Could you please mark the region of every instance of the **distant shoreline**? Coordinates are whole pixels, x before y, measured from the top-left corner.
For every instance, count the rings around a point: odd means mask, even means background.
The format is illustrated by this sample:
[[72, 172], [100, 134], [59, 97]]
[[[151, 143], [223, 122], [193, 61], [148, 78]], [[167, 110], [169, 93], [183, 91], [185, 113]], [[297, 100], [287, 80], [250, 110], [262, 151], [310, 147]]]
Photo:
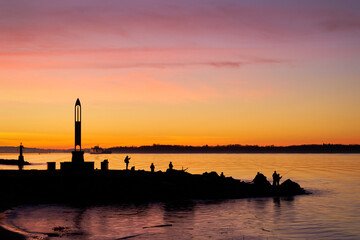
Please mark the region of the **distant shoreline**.
[[[154, 144], [154, 145], [134, 147], [135, 146], [123, 146], [107, 148], [103, 148], [109, 150], [113, 153], [121, 153], [128, 154], [133, 153], [156, 154], [208, 154], [212, 153], [217, 154], [259, 154], [272, 154], [270, 153], [279, 154], [283, 153], [286, 154], [343, 154], [360, 153], [360, 145], [325, 144], [300, 145], [282, 146], [268, 146], [246, 145], [233, 145], [211, 146], [206, 145], [202, 146], [168, 145], [162, 145]], [[70, 153], [73, 149], [52, 149], [30, 148], [24, 147], [24, 153]], [[18, 153], [19, 151], [18, 147], [0, 147], [0, 153]], [[90, 149], [82, 149], [86, 152], [90, 152]]]

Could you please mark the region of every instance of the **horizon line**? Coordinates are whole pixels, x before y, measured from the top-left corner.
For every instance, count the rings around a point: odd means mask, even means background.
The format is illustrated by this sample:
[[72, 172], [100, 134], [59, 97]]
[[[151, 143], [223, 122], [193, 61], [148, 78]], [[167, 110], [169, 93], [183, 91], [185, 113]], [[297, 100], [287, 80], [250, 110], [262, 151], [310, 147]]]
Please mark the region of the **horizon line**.
[[[301, 144], [279, 145], [274, 145], [272, 144], [268, 145], [246, 144], [227, 144], [219, 145], [221, 144], [214, 145], [210, 145], [206, 144], [202, 145], [193, 145], [171, 144], [161, 144], [143, 145], [139, 145], [135, 146], [135, 145], [120, 146], [104, 147], [100, 147], [105, 149], [116, 148], [133, 148], [150, 147], [161, 146], [182, 147], [193, 147], [197, 148], [206, 147], [227, 147], [231, 146], [248, 147], [259, 147], [263, 148], [268, 147], [281, 148], [301, 146], [337, 146], [359, 146], [360, 144], [360, 143], [349, 144], [335, 143], [315, 143], [307, 144], [303, 143], [305, 144]], [[31, 149], [55, 150], [66, 150], [66, 151], [74, 149], [75, 148], [58, 148], [36, 147], [28, 147], [24, 146], [24, 148]], [[0, 146], [0, 148], [16, 148], [20, 146], [18, 146]], [[86, 150], [84, 149], [90, 149], [93, 147], [87, 147], [82, 149]], [[100, 145], [96, 145], [94, 146], [98, 146]]]

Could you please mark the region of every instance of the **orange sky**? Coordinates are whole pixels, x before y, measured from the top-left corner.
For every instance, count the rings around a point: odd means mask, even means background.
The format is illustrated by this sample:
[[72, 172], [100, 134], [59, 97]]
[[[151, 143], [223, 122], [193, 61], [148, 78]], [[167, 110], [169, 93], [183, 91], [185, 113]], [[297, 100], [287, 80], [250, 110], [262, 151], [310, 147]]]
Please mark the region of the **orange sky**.
[[132, 1], [128, 3], [116, 1], [64, 1], [52, 3], [43, 0], [34, 2], [26, 1], [1, 1], [0, 9], [0, 146], [15, 146], [22, 142], [27, 147], [58, 148], [72, 148], [74, 143], [74, 105], [77, 97], [81, 100], [83, 117], [82, 126], [82, 147], [90, 147], [97, 144], [104, 147], [125, 145], [178, 144], [200, 145], [237, 144], [281, 145], [321, 143], [360, 144], [360, 114], [357, 108], [360, 103], [360, 10], [360, 4], [356, 1], [348, 1], [344, 4], [337, 1], [297, 1], [287, 2], [279, 1], [269, 4], [265, 1], [211, 1], [206, 5], [190, 1], [169, 4], [165, 1]]

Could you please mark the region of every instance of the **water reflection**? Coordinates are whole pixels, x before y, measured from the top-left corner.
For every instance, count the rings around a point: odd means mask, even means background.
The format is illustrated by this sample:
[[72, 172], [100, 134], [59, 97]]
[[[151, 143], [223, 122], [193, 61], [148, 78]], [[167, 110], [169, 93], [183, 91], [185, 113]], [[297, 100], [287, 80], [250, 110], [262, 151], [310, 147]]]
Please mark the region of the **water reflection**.
[[[135, 237], [138, 239], [154, 238], [159, 239], [171, 239], [175, 237], [186, 238], [220, 237], [241, 235], [244, 233], [238, 232], [243, 218], [249, 223], [254, 223], [254, 216], [245, 211], [246, 205], [242, 204], [235, 200], [231, 201], [189, 201], [145, 204], [139, 205], [126, 204], [122, 205], [98, 206], [90, 206], [86, 208], [79, 208], [71, 206], [54, 205], [26, 206], [16, 208], [7, 212], [7, 222], [21, 230], [28, 233], [29, 237], [44, 238], [49, 236], [53, 239], [118, 239], [130, 237]], [[257, 206], [271, 201], [269, 200], [249, 200]], [[244, 204], [248, 201], [239, 200]]]
[[[216, 201], [188, 201], [140, 204], [138, 205], [130, 204], [95, 206], [90, 206], [83, 208], [73, 206], [55, 205], [23, 206], [7, 211], [7, 223], [17, 227], [31, 236], [44, 239], [51, 235], [51, 239], [101, 239], [108, 240], [132, 238], [137, 239], [203, 239], [207, 238], [224, 239], [278, 239], [307, 238], [318, 238], [322, 236], [328, 237], [351, 234], [337, 229], [329, 221], [325, 226], [323, 221], [310, 214], [313, 208], [303, 214], [306, 207], [301, 201], [312, 196], [305, 196], [301, 198], [262, 198]], [[310, 215], [314, 224], [309, 224]]]
[[278, 208], [280, 208], [280, 198], [278, 197], [274, 197], [273, 200], [274, 206]]
[[[352, 154], [325, 155], [321, 154], [298, 155], [294, 154], [271, 155], [267, 154], [259, 155], [237, 154], [157, 155], [131, 155], [137, 169], [149, 169], [151, 161], [160, 169], [166, 168], [171, 160], [175, 167], [189, 167], [190, 173], [201, 173], [212, 170], [240, 179], [252, 179], [259, 170], [269, 177], [275, 168], [282, 174], [288, 173], [292, 179], [298, 182], [306, 189], [312, 191], [313, 195], [290, 198], [267, 198], [218, 201], [195, 201], [141, 204], [127, 204], [85, 207], [57, 205], [21, 206], [7, 212], [6, 222], [23, 231], [48, 238], [49, 234], [55, 234], [49, 239], [98, 239], [111, 240], [129, 237], [136, 239], [201, 239], [205, 238], [228, 239], [360, 239], [360, 155]], [[26, 161], [68, 161], [68, 154], [48, 154], [43, 159], [39, 156], [27, 155]], [[111, 168], [124, 168], [122, 154], [109, 156]], [[92, 161], [92, 156], [86, 156], [87, 160]], [[103, 157], [95, 161], [102, 161]]]

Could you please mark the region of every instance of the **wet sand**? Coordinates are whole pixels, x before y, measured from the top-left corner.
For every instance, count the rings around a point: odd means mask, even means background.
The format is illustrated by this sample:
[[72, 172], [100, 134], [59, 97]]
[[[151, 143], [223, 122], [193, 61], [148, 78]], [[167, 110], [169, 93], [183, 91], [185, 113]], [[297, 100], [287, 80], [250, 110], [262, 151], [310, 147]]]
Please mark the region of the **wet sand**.
[[25, 240], [26, 238], [26, 237], [18, 233], [13, 232], [9, 231], [6, 229], [0, 226], [0, 239], [9, 240]]
[[25, 240], [26, 238], [25, 236], [19, 233], [15, 232], [13, 232], [3, 227], [2, 227], [4, 223], [5, 219], [4, 215], [2, 215], [3, 211], [4, 211], [10, 207], [8, 206], [4, 206], [0, 205], [0, 239], [9, 240]]

